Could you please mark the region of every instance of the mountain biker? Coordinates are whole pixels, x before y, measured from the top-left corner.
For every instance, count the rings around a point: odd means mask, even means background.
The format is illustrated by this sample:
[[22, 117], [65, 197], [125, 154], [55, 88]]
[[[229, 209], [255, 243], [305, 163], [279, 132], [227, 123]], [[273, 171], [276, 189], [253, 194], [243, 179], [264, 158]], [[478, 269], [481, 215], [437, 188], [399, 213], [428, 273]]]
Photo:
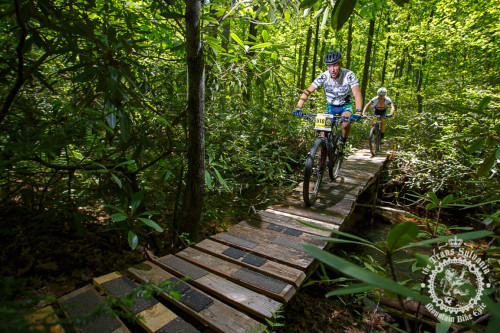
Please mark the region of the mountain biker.
[[[320, 74], [302, 94], [298, 102], [293, 114], [301, 118], [302, 114], [302, 107], [308, 98], [318, 87], [323, 86], [324, 93], [327, 101], [327, 105], [326, 114], [342, 115], [342, 133], [341, 144], [345, 143], [351, 128], [350, 121], [359, 121], [362, 105], [362, 97], [358, 80], [355, 74], [350, 70], [342, 68], [341, 53], [335, 50], [327, 53], [324, 57], [324, 62], [328, 70]], [[352, 99], [351, 90], [354, 95], [356, 107], [356, 114], [353, 114], [352, 107]]]
[[[374, 108], [374, 115], [380, 115], [381, 119], [380, 128], [381, 140], [383, 140], [385, 132], [385, 117], [392, 117], [394, 113], [395, 109], [394, 105], [389, 97], [387, 97], [387, 91], [385, 87], [380, 87], [377, 92], [377, 96], [370, 100], [365, 106], [363, 110], [363, 116], [370, 106], [375, 105], [371, 107]], [[391, 109], [389, 116], [386, 115], [386, 114], [388, 105]], [[380, 142], [383, 143], [383, 141]]]

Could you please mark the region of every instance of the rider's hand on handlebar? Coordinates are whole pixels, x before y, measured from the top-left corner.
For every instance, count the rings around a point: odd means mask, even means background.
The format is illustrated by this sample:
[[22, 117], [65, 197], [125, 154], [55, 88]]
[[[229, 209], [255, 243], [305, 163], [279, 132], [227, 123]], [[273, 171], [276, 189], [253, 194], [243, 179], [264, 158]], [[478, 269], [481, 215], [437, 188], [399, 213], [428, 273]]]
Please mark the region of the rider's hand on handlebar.
[[391, 114], [388, 115], [386, 115], [386, 118], [390, 118], [394, 116]]
[[295, 109], [293, 112], [294, 115], [300, 118], [301, 118], [303, 114], [302, 110], [298, 109]]
[[349, 119], [350, 122], [355, 122], [359, 121], [359, 120], [361, 116], [357, 114], [354, 114], [350, 116]]

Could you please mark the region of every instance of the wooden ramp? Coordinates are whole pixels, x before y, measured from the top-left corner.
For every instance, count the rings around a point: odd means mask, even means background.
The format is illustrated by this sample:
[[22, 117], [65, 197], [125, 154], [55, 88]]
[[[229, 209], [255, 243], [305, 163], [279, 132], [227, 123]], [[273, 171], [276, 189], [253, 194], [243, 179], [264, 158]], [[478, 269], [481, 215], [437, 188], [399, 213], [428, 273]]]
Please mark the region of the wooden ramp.
[[[164, 292], [159, 299], [164, 301], [139, 299], [136, 306], [122, 308], [126, 312], [141, 318], [140, 327], [147, 332], [194, 332], [203, 331], [208, 327], [210, 331], [223, 332], [258, 332], [264, 330], [266, 321], [291, 299], [307, 278], [317, 267], [317, 261], [303, 249], [302, 244], [309, 243], [323, 249], [329, 244], [308, 237], [312, 235], [331, 236], [331, 232], [320, 230], [301, 224], [298, 220], [337, 230], [348, 218], [353, 210], [355, 201], [362, 192], [375, 181], [387, 157], [386, 153], [372, 158], [368, 150], [359, 150], [343, 163], [338, 180], [334, 182], [325, 181], [320, 190], [319, 197], [315, 205], [309, 208], [302, 203], [302, 183], [282, 203], [269, 207], [230, 227], [227, 231], [215, 235], [177, 253], [152, 260], [130, 268], [127, 273], [130, 279], [116, 272], [94, 279], [95, 286], [107, 294], [120, 297], [136, 287], [135, 282], [171, 283], [179, 297], [174, 297], [169, 293]], [[118, 318], [107, 316], [109, 330], [99, 330], [105, 332], [127, 331]], [[71, 294], [63, 297], [66, 303], [77, 302]], [[89, 287], [84, 291], [95, 297], [95, 291]]]

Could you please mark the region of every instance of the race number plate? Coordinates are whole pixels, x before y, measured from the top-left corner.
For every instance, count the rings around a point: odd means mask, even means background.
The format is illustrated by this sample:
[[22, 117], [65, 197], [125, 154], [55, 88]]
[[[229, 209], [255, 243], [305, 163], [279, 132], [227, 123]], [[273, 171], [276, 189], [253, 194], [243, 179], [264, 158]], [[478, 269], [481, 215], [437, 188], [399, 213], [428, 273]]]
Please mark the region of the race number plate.
[[325, 131], [331, 131], [332, 129], [332, 124], [334, 120], [334, 119], [333, 115], [329, 114], [317, 114], [316, 117], [315, 124], [315, 128], [316, 130]]

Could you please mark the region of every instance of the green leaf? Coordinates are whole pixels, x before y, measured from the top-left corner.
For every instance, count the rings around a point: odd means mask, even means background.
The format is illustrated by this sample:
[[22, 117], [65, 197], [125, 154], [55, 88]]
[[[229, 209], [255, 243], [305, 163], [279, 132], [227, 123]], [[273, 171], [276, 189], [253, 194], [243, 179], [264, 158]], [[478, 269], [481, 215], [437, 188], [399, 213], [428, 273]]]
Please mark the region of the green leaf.
[[367, 246], [378, 251], [382, 253], [386, 253], [385, 252], [375, 245], [371, 243], [363, 242], [356, 241], [343, 239], [326, 237], [318, 236], [311, 236], [309, 237], [313, 239], [324, 240], [333, 243], [338, 243], [355, 244], [360, 245]]
[[371, 284], [367, 283], [360, 283], [358, 284], [352, 284], [348, 286], [331, 291], [326, 294], [325, 297], [340, 295], [352, 294], [361, 293], [375, 288], [375, 286]]
[[112, 209], [118, 212], [122, 213], [126, 215], [126, 212], [122, 209], [116, 206], [109, 204], [103, 204], [104, 207], [107, 207]]
[[115, 166], [113, 169], [115, 169], [125, 165], [129, 165], [135, 163], [135, 160], [128, 160], [123, 162], [122, 162]]
[[112, 214], [110, 217], [113, 221], [118, 222], [123, 221], [127, 219], [127, 215], [123, 213], [114, 213], [116, 214]]
[[205, 180], [206, 186], [210, 188], [213, 184], [212, 183], [212, 178], [208, 170], [205, 170]]
[[128, 142], [130, 138], [130, 134], [131, 124], [128, 116], [126, 113], [122, 113], [121, 117], [120, 118], [120, 131], [121, 137], [124, 143], [126, 143]]
[[479, 113], [483, 113], [486, 108], [490, 102], [491, 101], [491, 97], [488, 96], [483, 98], [478, 106], [477, 111]]
[[160, 15], [168, 19], [172, 18], [173, 19], [184, 19], [184, 15], [179, 13], [172, 12], [166, 11], [162, 11], [164, 12], [160, 12]]
[[249, 48], [249, 50], [258, 49], [267, 47], [272, 46], [272, 43], [268, 42], [267, 43], [263, 43], [257, 44]]
[[451, 326], [451, 322], [445, 321], [440, 321], [436, 326], [436, 333], [444, 333], [448, 332], [448, 331]]
[[326, 23], [328, 19], [330, 8], [330, 6], [327, 6], [326, 10], [324, 11], [322, 20], [321, 25], [322, 28]]
[[219, 25], [219, 23], [216, 19], [212, 17], [207, 14], [201, 16], [201, 19], [204, 20], [208, 21], [210, 23], [217, 25]]
[[230, 34], [233, 39], [244, 49], [245, 49], [245, 46], [241, 39], [236, 35], [236, 34], [232, 33]]
[[141, 217], [136, 218], [148, 226], [152, 228], [158, 232], [163, 232], [163, 228], [162, 228], [154, 221], [150, 219]]
[[430, 200], [437, 205], [441, 204], [440, 203], [440, 201], [437, 196], [434, 192], [428, 192], [427, 194]]
[[489, 154], [483, 162], [477, 173], [478, 176], [480, 177], [488, 175], [488, 174], [493, 167], [497, 159], [496, 155], [497, 153], [500, 148], [498, 148], [498, 150], [494, 150], [489, 153]]
[[426, 210], [430, 210], [435, 208], [438, 207], [438, 204], [432, 203], [428, 203], [426, 206]]
[[105, 117], [109, 127], [113, 129], [116, 127], [116, 115], [113, 113], [108, 113]]
[[393, 251], [394, 249], [399, 248], [407, 244], [413, 240], [417, 237], [419, 231], [419, 227], [415, 223], [411, 222], [404, 222], [399, 224], [395, 227], [388, 233], [387, 240], [387, 247], [389, 251]]
[[347, 275], [364, 282], [386, 290], [394, 292], [406, 297], [409, 297], [413, 299], [427, 304], [431, 302], [430, 298], [420, 294], [391, 280], [360, 267], [342, 258], [322, 250], [311, 244], [303, 244], [303, 247], [313, 256], [333, 268]]
[[456, 236], [464, 241], [469, 240], [477, 239], [489, 236], [493, 234], [491, 231], [483, 230], [479, 230], [481, 231], [476, 231], [470, 232], [439, 237], [415, 242], [401, 248], [404, 249], [414, 247], [419, 247], [437, 243], [443, 243], [447, 242], [452, 239]]
[[88, 67], [84, 70], [85, 71], [81, 73], [72, 78], [71, 79], [72, 82], [83, 82], [88, 81], [94, 78], [94, 76], [101, 70], [97, 67]]
[[217, 169], [213, 168], [215, 169], [213, 169], [217, 177], [217, 180], [218, 178], [220, 184], [226, 188], [226, 190], [230, 191], [230, 190], [227, 184], [220, 174], [217, 170]]
[[450, 194], [448, 195], [443, 199], [441, 203], [441, 207], [446, 207], [448, 204], [453, 203], [454, 199], [454, 198], [453, 194]]
[[110, 174], [114, 180], [115, 182], [119, 187], [120, 188], [122, 188], [122, 183], [120, 179], [113, 173], [110, 173]]
[[266, 41], [267, 43], [269, 35], [267, 31], [268, 30], [263, 29], [261, 35], [262, 33], [262, 37], [265, 43]]
[[299, 6], [300, 9], [309, 8], [313, 6], [318, 0], [305, 0], [301, 2]]
[[[317, 229], [330, 232], [337, 235], [353, 239], [365, 243], [374, 245], [375, 244], [371, 242], [358, 236], [354, 235], [344, 232], [324, 227], [314, 224], [296, 219], [293, 219], [296, 221], [304, 225]], [[313, 238], [312, 235], [311, 238]]]
[[469, 153], [474, 153], [483, 147], [484, 143], [486, 139], [486, 138], [483, 137], [476, 140], [476, 141], [471, 144], [471, 145], [468, 149]]
[[356, 4], [357, 0], [337, 0], [333, 9], [332, 16], [331, 24], [332, 28], [336, 30], [340, 30], [345, 23], [349, 18]]
[[403, 7], [403, 5], [409, 2], [409, 0], [393, 0], [398, 6]]
[[129, 230], [128, 235], [128, 242], [131, 249], [134, 251], [138, 244], [138, 237], [133, 231]]
[[139, 206], [143, 198], [143, 193], [141, 192], [137, 192], [133, 194], [131, 206], [131, 213], [134, 214]]
[[108, 88], [108, 92], [111, 94], [115, 91], [118, 83], [118, 72], [115, 67], [111, 66], [108, 66], [109, 79]]

